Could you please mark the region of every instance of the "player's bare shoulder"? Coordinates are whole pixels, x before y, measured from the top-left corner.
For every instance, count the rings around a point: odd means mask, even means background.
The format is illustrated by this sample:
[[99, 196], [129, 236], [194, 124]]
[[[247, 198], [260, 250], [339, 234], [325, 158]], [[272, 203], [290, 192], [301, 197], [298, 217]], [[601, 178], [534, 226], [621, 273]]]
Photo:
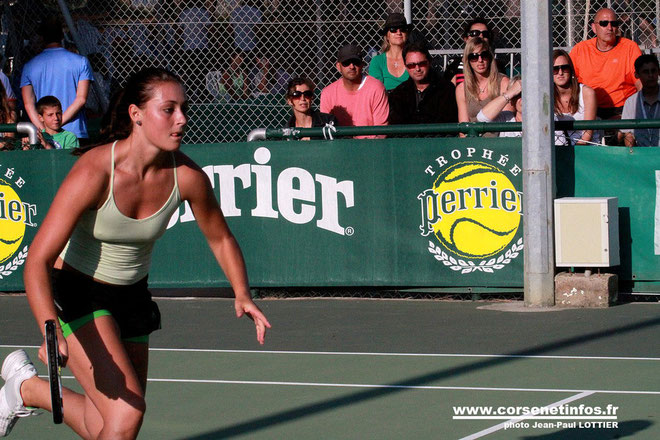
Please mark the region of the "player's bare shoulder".
[[187, 200], [196, 195], [205, 194], [210, 188], [210, 183], [209, 178], [199, 165], [184, 153], [178, 151], [174, 154], [177, 166], [177, 176], [178, 184], [182, 199]]
[[91, 149], [83, 153], [74, 164], [65, 181], [68, 187], [73, 186], [81, 190], [99, 193], [105, 191], [108, 185], [111, 172], [111, 144], [106, 144]]

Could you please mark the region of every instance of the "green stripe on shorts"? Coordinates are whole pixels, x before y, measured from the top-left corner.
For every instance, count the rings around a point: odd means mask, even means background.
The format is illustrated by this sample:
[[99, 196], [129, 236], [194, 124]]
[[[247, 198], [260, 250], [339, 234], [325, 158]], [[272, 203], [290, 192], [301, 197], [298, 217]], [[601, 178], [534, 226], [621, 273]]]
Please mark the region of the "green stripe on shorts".
[[[68, 337], [83, 326], [88, 323], [99, 317], [106, 316], [112, 316], [111, 312], [105, 309], [100, 309], [76, 319], [68, 323], [65, 322], [59, 319], [64, 338]], [[143, 335], [122, 339], [124, 342], [144, 343], [149, 343], [149, 335]]]

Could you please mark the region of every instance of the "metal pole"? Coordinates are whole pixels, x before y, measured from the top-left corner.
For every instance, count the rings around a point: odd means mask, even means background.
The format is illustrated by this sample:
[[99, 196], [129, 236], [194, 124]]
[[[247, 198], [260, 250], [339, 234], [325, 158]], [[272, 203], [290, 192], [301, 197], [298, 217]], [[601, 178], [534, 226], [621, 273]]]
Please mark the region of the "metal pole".
[[574, 36], [574, 21], [573, 0], [566, 0], [566, 20], [567, 24], [566, 31], [567, 34], [566, 43], [569, 47], [573, 47], [575, 45]]
[[[75, 43], [78, 48], [83, 48], [80, 38], [68, 8], [64, 0], [58, 0], [58, 3], [66, 23], [71, 33], [73, 39]], [[92, 81], [91, 84], [93, 93], [95, 93], [101, 104], [104, 113], [107, 109], [109, 104], [108, 103], [107, 97], [103, 95], [102, 91], [99, 84], [95, 81]], [[80, 54], [85, 56], [89, 54], [82, 53]]]
[[[660, 23], [656, 22], [655, 26], [656, 28], [656, 34], [657, 42], [660, 42]], [[656, 18], [659, 17], [660, 17], [660, 1], [656, 0], [655, 5], [656, 3]]]
[[584, 16], [583, 36], [582, 40], [587, 40], [589, 30], [589, 26], [590, 4], [590, 0], [586, 0]]
[[412, 0], [404, 0], [404, 15], [408, 24], [412, 24]]
[[523, 81], [523, 185], [524, 200], [523, 223], [525, 249], [524, 270], [524, 298], [526, 306], [554, 306], [554, 272], [553, 221], [552, 208], [555, 190], [554, 179], [554, 149], [553, 88], [551, 66], [552, 54], [551, 9], [551, 0], [539, 1], [523, 0], [521, 4]]

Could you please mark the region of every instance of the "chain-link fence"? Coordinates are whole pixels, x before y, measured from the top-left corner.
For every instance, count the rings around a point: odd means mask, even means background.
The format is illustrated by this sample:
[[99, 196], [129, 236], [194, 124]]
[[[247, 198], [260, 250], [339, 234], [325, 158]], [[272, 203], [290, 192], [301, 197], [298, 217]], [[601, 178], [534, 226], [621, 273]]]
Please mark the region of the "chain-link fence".
[[[68, 31], [68, 47], [88, 56], [95, 72], [97, 91], [107, 99], [112, 89], [121, 85], [131, 72], [149, 64], [168, 67], [182, 76], [187, 85], [191, 103], [190, 126], [185, 141], [189, 143], [241, 142], [252, 127], [283, 127], [289, 112], [283, 97], [286, 83], [291, 76], [304, 75], [313, 79], [319, 90], [338, 78], [334, 60], [337, 48], [348, 41], [362, 46], [368, 58], [378, 53], [382, 38], [378, 32], [389, 12], [404, 12], [404, 2], [400, 0], [44, 0], [3, 0], [1, 41], [6, 66], [17, 92], [22, 65], [41, 50], [36, 30], [39, 19], [56, 14], [67, 16], [59, 4], [65, 3], [78, 34]], [[464, 24], [476, 15], [488, 18], [497, 32], [496, 46], [505, 54], [508, 73], [518, 73], [520, 68], [520, 0], [493, 0], [488, 2], [467, 0], [411, 0], [413, 23], [441, 57], [455, 56], [463, 50], [461, 34]], [[624, 24], [621, 29], [623, 35], [635, 40], [644, 48], [655, 48], [658, 42], [657, 21], [659, 1], [644, 0], [610, 1], [567, 0], [553, 2], [553, 44], [559, 47], [569, 47], [582, 39], [591, 37], [590, 19], [599, 7], [610, 6], [617, 11]], [[101, 114], [103, 100], [91, 92], [87, 108], [92, 117]]]

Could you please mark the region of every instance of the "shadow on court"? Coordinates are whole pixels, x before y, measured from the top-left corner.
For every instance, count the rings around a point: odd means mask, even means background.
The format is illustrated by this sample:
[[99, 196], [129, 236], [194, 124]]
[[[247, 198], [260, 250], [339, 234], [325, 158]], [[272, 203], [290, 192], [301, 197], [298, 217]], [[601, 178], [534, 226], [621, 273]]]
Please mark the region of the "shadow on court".
[[[501, 357], [480, 360], [468, 365], [464, 365], [410, 378], [390, 385], [386, 388], [378, 388], [366, 390], [284, 411], [192, 437], [185, 437], [189, 440], [207, 440], [232, 437], [256, 432], [271, 427], [327, 411], [404, 391], [409, 387], [427, 385], [436, 381], [458, 376], [475, 371], [503, 365], [515, 361], [516, 357], [537, 356], [562, 348], [579, 345], [584, 343], [654, 327], [660, 325], [660, 318], [654, 318], [636, 323], [617, 327], [603, 331], [584, 334], [545, 344], [537, 347], [510, 352]], [[621, 438], [648, 429], [653, 423], [636, 419], [636, 421], [619, 422], [619, 429], [612, 431], [608, 431], [605, 436], [598, 430], [588, 433], [583, 430], [573, 432], [569, 430], [536, 437], [524, 437], [530, 439], [588, 439]]]
[[617, 430], [599, 429], [585, 430], [567, 429], [553, 433], [546, 434], [535, 436], [528, 436], [520, 437], [521, 440], [597, 440], [631, 438], [650, 427], [652, 423], [645, 420], [634, 420], [618, 423]]

